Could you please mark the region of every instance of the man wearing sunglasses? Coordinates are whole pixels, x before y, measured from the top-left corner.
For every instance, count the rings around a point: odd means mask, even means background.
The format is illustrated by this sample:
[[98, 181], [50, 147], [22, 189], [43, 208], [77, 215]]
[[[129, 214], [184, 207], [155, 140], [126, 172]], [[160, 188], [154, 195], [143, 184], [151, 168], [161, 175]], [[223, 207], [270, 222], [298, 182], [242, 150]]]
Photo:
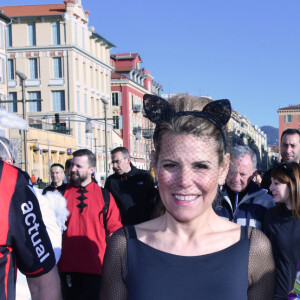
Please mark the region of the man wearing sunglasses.
[[154, 208], [156, 191], [154, 185], [154, 181], [151, 175], [148, 171], [136, 168], [132, 163], [131, 164], [129, 151], [124, 147], [116, 147], [111, 153], [113, 169], [115, 173], [107, 178], [105, 186], [111, 193], [114, 197], [121, 214], [121, 220], [123, 225], [135, 225], [146, 221], [150, 219]]

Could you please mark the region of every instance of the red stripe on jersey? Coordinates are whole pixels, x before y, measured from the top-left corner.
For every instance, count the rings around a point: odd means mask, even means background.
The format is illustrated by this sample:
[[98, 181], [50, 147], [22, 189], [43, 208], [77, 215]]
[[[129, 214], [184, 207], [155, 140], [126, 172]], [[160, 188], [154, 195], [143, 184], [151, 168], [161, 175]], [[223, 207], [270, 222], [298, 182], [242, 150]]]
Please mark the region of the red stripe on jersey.
[[43, 267], [38, 270], [33, 272], [22, 272], [27, 275], [32, 275], [37, 274], [43, 271], [45, 269]]
[[[6, 256], [7, 258], [7, 260], [5, 268], [5, 280], [4, 278], [5, 292], [7, 298], [8, 290], [8, 279], [9, 271], [11, 256], [11, 254], [10, 254]], [[12, 248], [8, 247], [7, 248], [10, 252], [10, 253], [12, 252]]]
[[1, 177], [0, 182], [0, 192], [1, 190], [0, 205], [1, 216], [0, 223], [0, 244], [5, 245], [7, 238], [9, 227], [9, 210], [11, 199], [13, 195], [15, 188], [17, 179], [18, 171], [17, 169], [11, 166], [6, 163], [3, 163], [3, 168]]

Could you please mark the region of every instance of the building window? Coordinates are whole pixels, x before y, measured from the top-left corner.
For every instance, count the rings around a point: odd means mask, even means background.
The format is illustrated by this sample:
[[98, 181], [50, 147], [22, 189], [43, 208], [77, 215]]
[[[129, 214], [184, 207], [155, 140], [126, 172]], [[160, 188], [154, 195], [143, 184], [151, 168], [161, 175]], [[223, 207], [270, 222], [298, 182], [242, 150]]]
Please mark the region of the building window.
[[77, 30], [78, 32], [77, 27], [77, 23], [75, 23], [75, 44], [77, 47], [78, 43], [78, 33]]
[[4, 27], [2, 23], [0, 23], [0, 49], [4, 49]]
[[79, 122], [78, 127], [78, 143], [80, 146], [81, 142], [81, 125]]
[[85, 93], [84, 98], [84, 111], [86, 115], [87, 113], [87, 96]]
[[38, 77], [38, 67], [37, 58], [31, 58], [29, 59], [30, 75], [30, 79], [37, 79]]
[[52, 37], [53, 45], [59, 45], [60, 43], [60, 25], [59, 21], [54, 21], [56, 22], [52, 22]]
[[0, 83], [3, 84], [5, 83], [5, 61], [7, 61], [3, 58], [0, 58]]
[[114, 129], [122, 129], [122, 116], [113, 116], [113, 121], [114, 127], [113, 125]]
[[12, 59], [8, 59], [7, 64], [7, 72], [8, 80], [13, 80], [15, 79], [14, 70], [14, 60]]
[[[9, 112], [13, 112], [16, 113], [17, 111], [17, 102], [13, 103], [9, 103], [8, 108]], [[17, 93], [15, 92], [10, 92], [8, 96], [8, 100], [17, 100]]]
[[85, 37], [84, 26], [82, 29], [82, 48], [85, 49]]
[[289, 123], [293, 122], [293, 115], [285, 115], [284, 118], [285, 123]]
[[36, 44], [36, 31], [35, 24], [34, 22], [30, 22], [29, 24], [28, 22], [28, 34], [29, 42], [29, 46], [35, 46]]
[[[28, 111], [31, 112], [37, 112], [41, 111], [41, 101], [38, 101], [34, 102], [29, 102], [29, 107]], [[28, 99], [30, 100], [41, 99], [41, 94], [38, 90], [37, 92], [28, 92]]]
[[77, 91], [77, 107], [79, 113], [80, 111], [80, 92]]
[[12, 31], [11, 24], [7, 26], [6, 27], [6, 39], [7, 47], [12, 47]]
[[117, 92], [113, 92], [112, 95], [112, 105], [115, 106], [122, 106], [122, 93]]
[[52, 94], [52, 110], [55, 111], [64, 111], [65, 109], [65, 95], [64, 91], [53, 91]]
[[62, 64], [61, 57], [56, 57], [54, 58], [53, 59], [53, 72], [54, 78], [62, 78]]

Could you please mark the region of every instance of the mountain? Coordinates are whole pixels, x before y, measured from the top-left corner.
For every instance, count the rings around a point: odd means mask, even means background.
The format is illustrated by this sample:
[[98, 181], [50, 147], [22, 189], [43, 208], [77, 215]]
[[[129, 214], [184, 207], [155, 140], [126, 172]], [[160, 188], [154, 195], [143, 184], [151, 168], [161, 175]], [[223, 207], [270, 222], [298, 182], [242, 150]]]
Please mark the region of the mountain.
[[279, 129], [271, 126], [263, 126], [259, 128], [265, 133], [266, 133], [267, 137], [267, 144], [270, 145], [278, 145], [279, 143]]

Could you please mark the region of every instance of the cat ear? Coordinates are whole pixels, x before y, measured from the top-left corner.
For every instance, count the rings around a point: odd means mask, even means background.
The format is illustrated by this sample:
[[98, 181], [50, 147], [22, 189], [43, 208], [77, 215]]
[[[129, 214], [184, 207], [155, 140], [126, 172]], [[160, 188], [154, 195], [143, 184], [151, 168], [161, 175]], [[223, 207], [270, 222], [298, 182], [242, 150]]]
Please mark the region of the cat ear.
[[222, 127], [226, 125], [230, 118], [232, 109], [231, 110], [231, 105], [229, 100], [227, 99], [222, 99], [220, 100], [216, 100], [209, 103], [203, 108], [202, 112], [207, 114], [211, 116], [212, 120], [214, 120], [216, 124], [217, 124]]
[[168, 102], [164, 99], [158, 96], [149, 94], [145, 94], [143, 97], [143, 107], [147, 118], [152, 122], [156, 124], [158, 124], [164, 121], [168, 121], [171, 120], [174, 115], [174, 111]]

